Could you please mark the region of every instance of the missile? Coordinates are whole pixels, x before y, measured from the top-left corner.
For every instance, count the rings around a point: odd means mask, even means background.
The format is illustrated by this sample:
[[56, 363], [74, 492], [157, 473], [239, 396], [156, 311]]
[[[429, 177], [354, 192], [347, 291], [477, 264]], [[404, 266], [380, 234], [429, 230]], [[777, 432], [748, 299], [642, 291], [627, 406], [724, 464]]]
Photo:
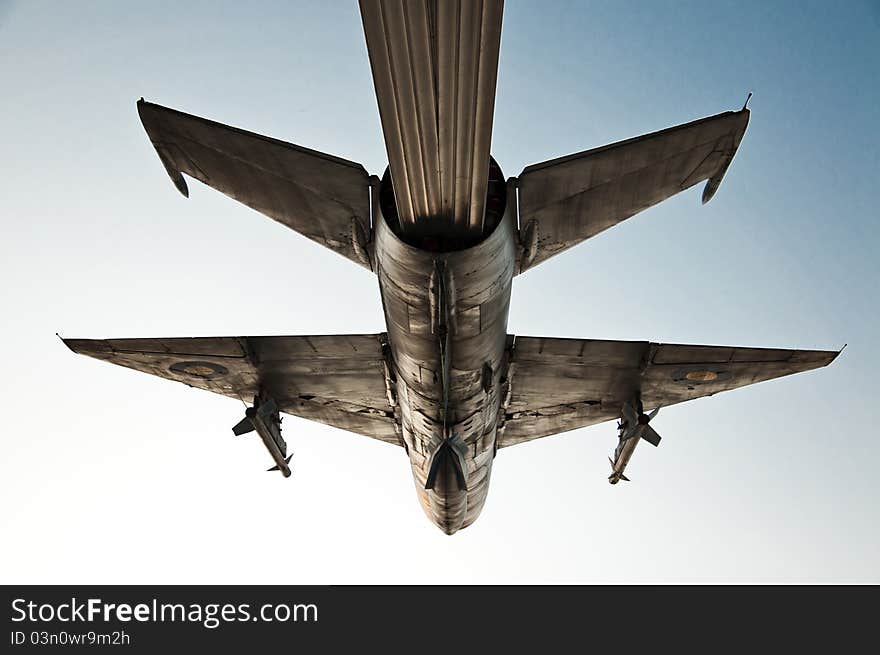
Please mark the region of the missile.
[[659, 407], [655, 408], [649, 415], [642, 412], [640, 399], [636, 401], [624, 403], [618, 425], [619, 435], [619, 442], [614, 454], [614, 458], [609, 458], [613, 470], [608, 479], [611, 484], [617, 484], [620, 480], [629, 481], [624, 472], [639, 441], [643, 439], [655, 446], [659, 445], [661, 437], [648, 423], [659, 413]]
[[285, 478], [291, 475], [289, 463], [293, 455], [287, 455], [287, 446], [281, 435], [281, 419], [276, 401], [260, 393], [254, 400], [254, 406], [246, 409], [245, 418], [233, 427], [233, 433], [237, 436], [256, 431], [276, 464], [267, 471], [281, 471]]

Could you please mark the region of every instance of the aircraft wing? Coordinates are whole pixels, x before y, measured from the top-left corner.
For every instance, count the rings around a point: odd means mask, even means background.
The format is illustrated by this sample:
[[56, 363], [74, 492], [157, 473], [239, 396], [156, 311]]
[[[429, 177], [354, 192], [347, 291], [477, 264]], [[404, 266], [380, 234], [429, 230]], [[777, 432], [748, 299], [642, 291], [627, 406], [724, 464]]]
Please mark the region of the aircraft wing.
[[623, 404], [639, 393], [645, 410], [667, 406], [827, 365], [838, 355], [838, 351], [792, 350], [715, 346], [660, 344], [646, 342], [524, 337], [515, 337], [508, 378], [512, 394], [505, 412], [505, 427], [499, 446], [504, 447], [618, 418]]
[[521, 272], [708, 178], [703, 195], [704, 204], [714, 195], [741, 141], [749, 120], [749, 110], [744, 108], [736, 112], [727, 112], [661, 131], [530, 166], [524, 169], [518, 178], [520, 223], [523, 252], [520, 267]]
[[184, 196], [189, 196], [183, 172], [369, 269], [371, 265], [364, 249], [370, 230], [369, 175], [360, 164], [146, 102], [141, 98], [137, 106], [144, 127], [171, 179]]
[[65, 344], [74, 352], [251, 403], [261, 387], [276, 401], [281, 411], [401, 446], [386, 380], [388, 375], [383, 354], [384, 334], [361, 335], [106, 339], [102, 340], [64, 339]]

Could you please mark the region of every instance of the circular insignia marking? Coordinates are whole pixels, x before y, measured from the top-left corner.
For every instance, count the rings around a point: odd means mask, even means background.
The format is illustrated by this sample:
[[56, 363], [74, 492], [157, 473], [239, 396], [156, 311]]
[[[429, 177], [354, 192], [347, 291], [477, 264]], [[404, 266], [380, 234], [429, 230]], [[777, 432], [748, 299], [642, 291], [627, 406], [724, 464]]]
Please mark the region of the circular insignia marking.
[[701, 383], [714, 381], [719, 377], [717, 372], [706, 370], [689, 371], [685, 376], [688, 381], [695, 382], [701, 382]]
[[683, 385], [692, 390], [701, 385], [711, 384], [723, 381], [730, 377], [730, 372], [719, 366], [694, 365], [689, 367], [676, 370], [672, 375], [673, 381]]
[[220, 365], [211, 362], [201, 361], [181, 361], [172, 365], [169, 370], [176, 374], [202, 379], [210, 379], [224, 375], [228, 372], [228, 369]]

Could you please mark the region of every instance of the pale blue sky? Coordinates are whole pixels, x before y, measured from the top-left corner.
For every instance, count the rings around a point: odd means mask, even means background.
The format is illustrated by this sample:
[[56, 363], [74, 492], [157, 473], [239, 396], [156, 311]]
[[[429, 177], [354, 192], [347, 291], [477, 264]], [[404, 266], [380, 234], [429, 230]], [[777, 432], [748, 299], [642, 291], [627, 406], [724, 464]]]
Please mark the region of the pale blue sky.
[[288, 582], [880, 582], [879, 440], [875, 434], [880, 230], [875, 198], [880, 174], [880, 11], [876, 2], [510, 2], [506, 3], [492, 151], [508, 177], [532, 163], [739, 107], [750, 90], [753, 120], [716, 199], [703, 208], [693, 189], [540, 266], [515, 281], [509, 331], [518, 334], [780, 347], [848, 348], [832, 367], [663, 410], [654, 423], [665, 439], [659, 449], [639, 448], [628, 471], [633, 483], [611, 487], [606, 480], [616, 432], [610, 423], [500, 451], [485, 511], [476, 524], [450, 539], [423, 518], [403, 451], [367, 439], [290, 417], [284, 426], [294, 453], [294, 478], [265, 474], [267, 455], [257, 442], [230, 436], [243, 408], [237, 402], [70, 354], [53, 333], [76, 337], [355, 333], [383, 330], [376, 279], [358, 267], [194, 181], [187, 201], [171, 185], [137, 119], [135, 100], [145, 99], [361, 162], [379, 174], [387, 162], [356, 3], [0, 2], [0, 214], [3, 230], [0, 245], [3, 427], [0, 431], [0, 582]]

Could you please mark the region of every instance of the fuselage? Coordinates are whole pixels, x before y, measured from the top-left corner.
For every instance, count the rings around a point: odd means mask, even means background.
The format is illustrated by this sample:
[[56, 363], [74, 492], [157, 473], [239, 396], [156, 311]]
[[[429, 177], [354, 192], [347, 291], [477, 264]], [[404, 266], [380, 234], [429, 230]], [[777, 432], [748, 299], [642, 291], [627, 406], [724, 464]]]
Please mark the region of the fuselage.
[[419, 499], [429, 519], [449, 535], [471, 524], [478, 516], [486, 499], [506, 389], [507, 319], [518, 244], [514, 211], [505, 211], [499, 222], [476, 244], [456, 251], [431, 251], [406, 242], [392, 229], [377, 202], [374, 206], [374, 263], [383, 302], [401, 433], [409, 458]]

